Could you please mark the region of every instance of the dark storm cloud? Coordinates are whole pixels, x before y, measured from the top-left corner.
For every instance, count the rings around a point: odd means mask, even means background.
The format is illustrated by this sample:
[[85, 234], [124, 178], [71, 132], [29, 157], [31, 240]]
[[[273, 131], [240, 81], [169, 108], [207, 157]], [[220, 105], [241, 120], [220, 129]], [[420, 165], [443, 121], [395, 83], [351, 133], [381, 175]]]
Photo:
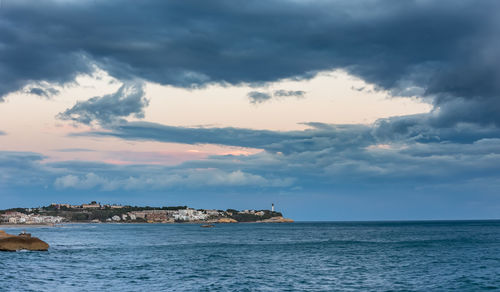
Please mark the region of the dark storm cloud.
[[145, 98], [142, 84], [124, 84], [114, 93], [98, 97], [94, 97], [86, 101], [78, 102], [71, 108], [57, 115], [57, 118], [64, 120], [70, 120], [85, 124], [91, 124], [92, 122], [96, 121], [103, 125], [112, 123], [118, 121], [122, 118], [132, 115], [138, 118], [144, 118], [144, 109], [149, 103], [147, 99]]
[[272, 98], [270, 94], [264, 92], [252, 91], [247, 94], [247, 95], [250, 101], [250, 103], [255, 104], [257, 104], [262, 103], [271, 99]]
[[[498, 99], [500, 68], [497, 12], [500, 7], [499, 1], [398, 1], [388, 0], [357, 2], [349, 1], [295, 1], [273, 0], [264, 2], [252, 1], [112, 1], [45, 1], [34, 4], [29, 1], [12, 1], [3, 8], [0, 26], [0, 61], [1, 95], [18, 89], [31, 82], [44, 81], [59, 83], [72, 81], [77, 74], [92, 72], [95, 64], [120, 80], [140, 78], [155, 82], [180, 86], [202, 85], [208, 82], [232, 83], [273, 81], [285, 77], [310, 77], [317, 71], [341, 68], [371, 83], [399, 94], [419, 94], [436, 96], [436, 104], [445, 108], [449, 99], [460, 98], [480, 103], [485, 99], [498, 110], [498, 104], [490, 99]], [[481, 122], [483, 118], [476, 115], [474, 122]]]

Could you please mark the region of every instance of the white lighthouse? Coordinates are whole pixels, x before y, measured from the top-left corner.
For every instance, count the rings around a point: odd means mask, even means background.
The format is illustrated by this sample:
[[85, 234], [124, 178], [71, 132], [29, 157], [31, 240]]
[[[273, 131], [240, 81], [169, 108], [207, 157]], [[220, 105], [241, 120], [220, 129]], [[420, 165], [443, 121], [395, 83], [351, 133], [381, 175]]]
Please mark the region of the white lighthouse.
[[272, 203], [272, 206], [271, 211], [274, 212], [275, 210], [274, 203]]

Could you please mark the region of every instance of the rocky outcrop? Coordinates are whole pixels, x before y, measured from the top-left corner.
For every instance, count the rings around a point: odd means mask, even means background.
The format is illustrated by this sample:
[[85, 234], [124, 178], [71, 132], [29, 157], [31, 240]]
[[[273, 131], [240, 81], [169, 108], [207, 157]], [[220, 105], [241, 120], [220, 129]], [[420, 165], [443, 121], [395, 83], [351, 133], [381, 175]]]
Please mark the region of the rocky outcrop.
[[236, 223], [239, 221], [234, 220], [236, 219], [228, 218], [221, 218], [216, 222], [221, 223]]
[[23, 233], [18, 235], [18, 236], [5, 233], [5, 232], [0, 230], [0, 251], [16, 251], [20, 250], [43, 251], [47, 251], [49, 247], [47, 243], [39, 239], [40, 238], [33, 237], [29, 234]]
[[294, 220], [287, 218], [285, 218], [281, 216], [276, 216], [278, 217], [271, 217], [271, 218], [260, 221], [258, 222], [269, 223], [293, 223], [294, 221]]

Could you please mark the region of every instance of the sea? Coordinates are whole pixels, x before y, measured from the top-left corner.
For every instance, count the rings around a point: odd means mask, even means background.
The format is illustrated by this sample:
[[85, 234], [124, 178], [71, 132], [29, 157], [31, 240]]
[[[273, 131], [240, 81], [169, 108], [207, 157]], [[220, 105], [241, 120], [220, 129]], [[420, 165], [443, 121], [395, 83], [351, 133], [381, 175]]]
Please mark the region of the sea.
[[7, 233], [29, 232], [50, 244], [49, 252], [0, 252], [0, 291], [476, 291], [500, 289], [500, 221], [427, 221], [423, 222], [300, 222], [288, 224], [258, 223], [218, 224], [213, 228], [201, 228], [199, 224], [68, 224], [57, 227], [3, 228]]

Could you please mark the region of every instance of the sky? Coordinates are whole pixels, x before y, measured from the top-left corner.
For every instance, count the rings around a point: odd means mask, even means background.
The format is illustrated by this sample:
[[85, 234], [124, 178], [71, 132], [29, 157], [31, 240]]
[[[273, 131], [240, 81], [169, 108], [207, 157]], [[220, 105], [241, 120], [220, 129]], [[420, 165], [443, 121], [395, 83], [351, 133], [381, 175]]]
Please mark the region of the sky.
[[158, 206], [187, 205], [196, 208], [270, 209], [271, 202], [286, 216], [298, 220], [387, 220], [500, 219], [500, 25], [498, 1], [365, 0], [361, 1], [286, 0], [140, 1], [110, 0], [2, 0], [0, 10], [0, 208], [35, 207], [56, 202], [79, 204], [93, 200], [105, 203]]

